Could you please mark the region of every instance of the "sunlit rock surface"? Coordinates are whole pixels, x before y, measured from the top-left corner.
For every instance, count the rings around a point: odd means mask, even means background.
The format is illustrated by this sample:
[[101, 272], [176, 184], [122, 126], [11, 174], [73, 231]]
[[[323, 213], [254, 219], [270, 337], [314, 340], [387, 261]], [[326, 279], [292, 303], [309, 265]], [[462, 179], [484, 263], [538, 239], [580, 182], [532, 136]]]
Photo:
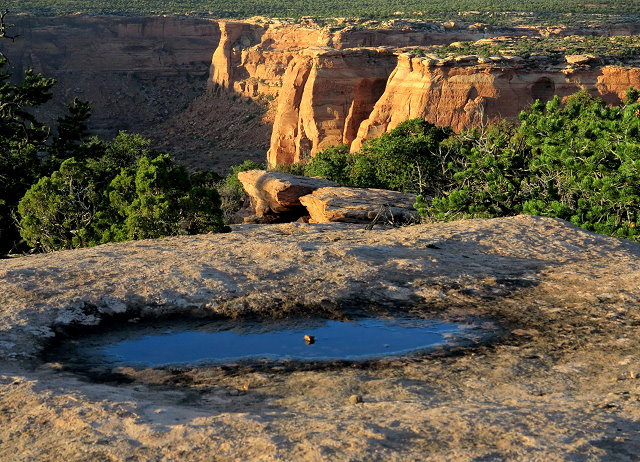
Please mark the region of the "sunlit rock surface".
[[[314, 225], [297, 223], [265, 226], [243, 225], [228, 233], [111, 244], [92, 248], [4, 260], [0, 266], [0, 459], [5, 460], [227, 460], [374, 460], [456, 460], [507, 459], [511, 460], [632, 459], [640, 449], [640, 359], [640, 245], [583, 231], [559, 220], [523, 216], [492, 220], [474, 220], [369, 231], [360, 225]], [[115, 371], [125, 382], [94, 383], [75, 376], [60, 363], [41, 364], [36, 358], [43, 341], [63, 326], [91, 326], [116, 313], [125, 324], [151, 314], [297, 316], [322, 313], [329, 318], [345, 316], [354, 311], [388, 314], [397, 311], [446, 319], [483, 316], [499, 321], [506, 333], [497, 343], [452, 355], [437, 355], [379, 362], [365, 367], [273, 368], [252, 369], [224, 368], [141, 370], [126, 368]]]

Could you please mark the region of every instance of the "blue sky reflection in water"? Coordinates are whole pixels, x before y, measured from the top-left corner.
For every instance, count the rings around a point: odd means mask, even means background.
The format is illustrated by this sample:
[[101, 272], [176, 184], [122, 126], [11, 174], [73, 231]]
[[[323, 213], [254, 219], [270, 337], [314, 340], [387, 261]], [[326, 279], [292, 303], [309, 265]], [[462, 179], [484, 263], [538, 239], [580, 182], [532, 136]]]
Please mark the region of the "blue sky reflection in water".
[[[473, 330], [472, 326], [419, 319], [396, 319], [392, 320], [367, 318], [354, 321], [305, 320], [273, 322], [259, 322], [239, 321], [234, 328], [231, 323], [221, 323], [219, 327], [213, 322], [196, 330], [182, 330], [178, 327], [149, 335], [144, 335], [128, 340], [124, 340], [99, 348], [99, 355], [104, 356], [108, 363], [116, 365], [132, 365], [155, 366], [174, 364], [213, 363], [227, 363], [245, 359], [300, 360], [329, 360], [338, 359], [353, 360], [382, 357], [427, 349], [444, 343], [451, 337], [469, 337]], [[305, 335], [313, 336], [316, 341], [312, 344], [305, 343]]]

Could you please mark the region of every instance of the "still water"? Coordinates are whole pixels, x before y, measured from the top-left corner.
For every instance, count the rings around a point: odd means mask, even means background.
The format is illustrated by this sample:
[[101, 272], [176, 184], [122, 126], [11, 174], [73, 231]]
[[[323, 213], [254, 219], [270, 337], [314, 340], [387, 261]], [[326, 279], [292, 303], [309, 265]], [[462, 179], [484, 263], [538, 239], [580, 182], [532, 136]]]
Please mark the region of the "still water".
[[273, 321], [215, 321], [195, 323], [191, 322], [146, 326], [134, 330], [130, 328], [116, 334], [106, 333], [77, 340], [65, 346], [61, 354], [71, 361], [95, 365], [127, 365], [141, 367], [187, 364], [220, 364], [256, 360], [280, 361], [285, 360], [312, 361], [345, 360], [365, 360], [429, 350], [451, 344], [480, 340], [487, 335], [487, 331], [471, 324], [448, 323], [435, 320], [408, 318], [385, 319], [377, 318], [364, 318], [351, 321], [338, 321], [318, 319], [304, 319]]

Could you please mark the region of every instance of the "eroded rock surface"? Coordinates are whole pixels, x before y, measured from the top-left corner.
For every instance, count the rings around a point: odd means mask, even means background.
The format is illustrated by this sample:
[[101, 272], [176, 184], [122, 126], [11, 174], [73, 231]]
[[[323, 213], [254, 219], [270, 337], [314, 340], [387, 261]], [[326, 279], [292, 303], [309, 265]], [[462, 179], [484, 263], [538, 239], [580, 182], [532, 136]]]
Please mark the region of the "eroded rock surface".
[[310, 216], [310, 222], [315, 223], [343, 222], [350, 223], [369, 223], [374, 222], [399, 224], [418, 221], [418, 214], [413, 206], [417, 195], [385, 190], [366, 188], [322, 187], [307, 195], [300, 197], [300, 202], [307, 210]]
[[455, 24], [400, 24], [372, 29], [348, 26], [340, 29], [302, 24], [285, 24], [276, 21], [263, 23], [243, 22], [221, 22], [221, 41], [214, 54], [211, 84], [216, 91], [223, 88], [237, 95], [269, 102], [268, 120], [273, 126], [267, 158], [270, 168], [280, 164], [301, 163], [330, 145], [348, 144], [353, 152], [360, 150], [363, 142], [391, 130], [405, 120], [421, 117], [435, 124], [461, 130], [498, 118], [515, 119], [521, 110], [538, 98], [546, 102], [555, 95], [563, 97], [583, 89], [611, 104], [621, 104], [629, 85], [640, 86], [640, 70], [638, 61], [629, 56], [625, 63], [605, 66], [607, 61], [591, 54], [569, 55], [559, 62], [546, 55], [534, 54], [527, 58], [506, 54], [494, 56], [462, 55], [442, 58], [432, 54], [417, 57], [415, 47], [440, 44], [462, 47], [467, 40], [482, 44], [497, 44], [497, 40], [520, 37], [634, 33], [638, 29], [633, 25], [603, 31], [570, 29], [565, 27], [500, 29], [480, 24], [461, 27]]
[[[583, 231], [558, 220], [531, 217], [432, 224], [372, 231], [358, 225], [289, 224], [265, 226], [243, 225], [228, 233], [123, 243], [2, 261], [0, 272], [0, 459], [8, 461], [37, 460], [310, 460], [633, 460], [640, 450], [640, 245]], [[321, 312], [330, 317], [348, 316], [354, 306], [365, 311], [411, 310], [414, 314], [455, 319], [469, 315], [493, 318], [506, 329], [500, 341], [453, 355], [439, 354], [384, 361], [358, 367], [278, 368], [173, 368], [153, 370], [119, 369], [132, 383], [91, 383], [64, 370], [64, 365], [35, 361], [42, 341], [53, 334], [54, 326], [96, 324], [113, 312], [131, 318], [160, 313], [289, 316]], [[363, 400], [355, 406], [347, 401], [355, 394]]]
[[[536, 99], [547, 101], [555, 95], [564, 97], [584, 89], [611, 104], [621, 104], [629, 86], [640, 87], [640, 68], [628, 68], [612, 66], [566, 69], [565, 65], [540, 67], [517, 57], [480, 58], [476, 56], [464, 57], [449, 60], [401, 54], [398, 58], [397, 66], [389, 78], [384, 93], [376, 103], [369, 117], [361, 123], [357, 137], [351, 145], [351, 150], [356, 153], [361, 147], [363, 142], [395, 128], [398, 124], [406, 120], [420, 117], [440, 126], [450, 126], [457, 130], [473, 127], [482, 121], [504, 118], [515, 118], [521, 110]], [[589, 58], [582, 54], [580, 59], [566, 59], [573, 64], [582, 64], [594, 61], [595, 57]]]
[[389, 49], [358, 49], [336, 50], [325, 47], [316, 47], [304, 50], [293, 59], [286, 71], [282, 84], [267, 159], [270, 166], [303, 162], [317, 152], [332, 145], [349, 144], [355, 139], [361, 122], [367, 118], [384, 89], [389, 74], [395, 65], [396, 56]]
[[299, 198], [308, 194], [319, 188], [330, 186], [337, 186], [337, 183], [327, 180], [293, 175], [274, 171], [256, 170], [251, 170], [238, 173], [238, 178], [242, 184], [245, 191], [249, 196], [256, 215], [260, 217], [267, 215], [293, 213], [297, 212], [305, 214]]

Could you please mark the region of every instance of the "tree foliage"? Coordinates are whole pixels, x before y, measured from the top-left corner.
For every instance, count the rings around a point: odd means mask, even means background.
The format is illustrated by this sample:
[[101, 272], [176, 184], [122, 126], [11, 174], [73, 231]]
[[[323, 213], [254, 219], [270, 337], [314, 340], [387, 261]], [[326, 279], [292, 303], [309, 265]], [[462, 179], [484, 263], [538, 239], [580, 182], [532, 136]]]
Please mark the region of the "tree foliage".
[[20, 217], [20, 231], [22, 236], [30, 246], [48, 251], [86, 246], [94, 242], [92, 225], [97, 211], [101, 204], [100, 196], [96, 186], [94, 173], [81, 162], [73, 158], [63, 162], [59, 169], [50, 176], [43, 177], [29, 189], [17, 206]]
[[520, 125], [509, 129], [491, 128], [485, 131], [468, 134], [456, 160], [454, 182], [450, 189], [430, 203], [421, 198], [416, 206], [426, 216], [436, 219], [452, 219], [466, 217], [494, 217], [523, 213], [562, 218], [586, 229], [630, 239], [638, 239], [637, 223], [640, 218], [640, 108], [638, 91], [629, 89], [624, 105], [610, 106], [582, 91], [572, 96], [562, 103], [558, 96], [545, 104], [538, 101], [520, 115]]
[[107, 235], [103, 234], [103, 241], [155, 238], [173, 235], [228, 231], [223, 222], [220, 207], [220, 199], [216, 189], [195, 183], [192, 177], [183, 166], [177, 165], [165, 154], [152, 159], [144, 156], [140, 159], [136, 169], [124, 169], [111, 183], [107, 191], [110, 206], [114, 214], [119, 220], [110, 226]]
[[51, 89], [56, 82], [27, 70], [22, 81], [15, 83], [11, 81], [11, 73], [7, 71], [8, 64], [5, 58], [0, 57], [0, 255], [12, 248], [18, 236], [13, 217], [17, 203], [29, 186], [37, 180], [41, 173], [41, 162], [39, 154], [50, 135], [50, 130], [30, 113], [30, 109], [45, 103], [52, 98]]
[[452, 135], [450, 130], [435, 127], [419, 119], [405, 122], [389, 133], [367, 142], [360, 153], [350, 154], [344, 145], [321, 151], [306, 167], [307, 174], [331, 179], [345, 185], [361, 187], [375, 187], [420, 193], [415, 206], [425, 218], [431, 220], [450, 220], [462, 218], [485, 218], [507, 216], [524, 213], [561, 218], [589, 230], [635, 240], [640, 239], [637, 226], [640, 216], [640, 91], [630, 89], [623, 105], [611, 106], [585, 92], [580, 92], [562, 101], [558, 96], [546, 103], [537, 101], [519, 115], [519, 124], [502, 120], [490, 125]]
[[32, 110], [49, 101], [55, 81], [26, 70], [21, 80], [12, 79], [6, 59], [0, 57], [0, 255], [16, 249], [25, 250], [24, 243], [41, 250], [69, 249], [112, 241], [229, 230], [222, 222], [219, 196], [212, 182], [214, 174], [210, 172], [191, 174], [183, 167], [175, 165], [167, 155], [160, 155], [152, 150], [150, 140], [123, 132], [109, 142], [90, 136], [88, 126], [91, 110], [89, 103], [76, 99], [70, 103], [65, 114], [58, 118], [55, 127], [49, 127], [37, 120]]
[[[79, 161], [74, 158], [64, 161], [59, 169], [49, 176], [41, 178], [25, 195], [19, 204], [21, 235], [33, 247], [47, 251], [95, 245], [108, 242], [210, 232], [224, 232], [230, 230], [223, 224], [219, 196], [215, 188], [199, 182], [197, 175], [192, 175], [182, 166], [176, 165], [165, 153], [153, 158], [141, 156], [134, 167], [125, 167], [108, 182], [109, 172], [102, 169], [108, 162]], [[117, 145], [130, 136], [122, 133], [113, 144]]]
[[532, 22], [545, 22], [550, 25], [589, 19], [593, 21], [620, 20], [619, 15], [637, 16], [637, 4], [628, 0], [590, 0], [587, 5], [583, 0], [567, 0], [560, 2], [549, 0], [537, 0], [524, 3], [517, 0], [448, 0], [437, 2], [426, 0], [371, 0], [364, 2], [349, 2], [342, 0], [328, 0], [321, 2], [310, 2], [274, 0], [89, 0], [6, 0], [4, 4], [11, 10], [39, 14], [66, 14], [79, 12], [126, 15], [157, 14], [180, 14], [201, 15], [220, 18], [245, 18], [259, 16], [285, 18], [289, 17], [344, 18], [360, 17], [382, 19], [389, 18], [444, 19], [463, 20], [496, 24], [513, 24], [519, 21]]
[[402, 123], [389, 132], [364, 143], [360, 153], [350, 154], [346, 146], [331, 147], [317, 154], [305, 168], [305, 174], [312, 176], [320, 176], [349, 186], [387, 189], [408, 192], [424, 192], [432, 194], [439, 190], [446, 181], [446, 173], [442, 169], [450, 150], [445, 140], [453, 134], [451, 129], [438, 127], [422, 119], [413, 119]]

